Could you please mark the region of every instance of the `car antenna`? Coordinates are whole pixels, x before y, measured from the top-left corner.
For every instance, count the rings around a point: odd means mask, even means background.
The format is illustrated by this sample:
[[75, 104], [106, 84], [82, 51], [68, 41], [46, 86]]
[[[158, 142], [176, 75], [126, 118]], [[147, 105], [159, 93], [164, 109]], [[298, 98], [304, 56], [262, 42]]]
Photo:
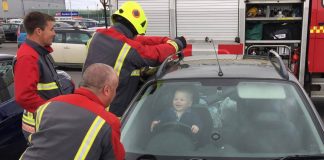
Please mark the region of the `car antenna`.
[[223, 73], [219, 62], [218, 55], [216, 51], [216, 49], [215, 44], [213, 39], [208, 37], [205, 37], [205, 42], [208, 42], [213, 44], [214, 51], [215, 51], [216, 58], [218, 65], [219, 69], [218, 76], [222, 77], [223, 75]]

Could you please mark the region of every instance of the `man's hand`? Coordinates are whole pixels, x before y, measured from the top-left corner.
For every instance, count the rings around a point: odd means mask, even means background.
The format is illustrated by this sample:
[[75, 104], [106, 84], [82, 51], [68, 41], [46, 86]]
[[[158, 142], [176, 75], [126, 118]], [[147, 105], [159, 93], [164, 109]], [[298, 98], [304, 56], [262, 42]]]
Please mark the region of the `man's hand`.
[[186, 39], [182, 36], [178, 37], [175, 38], [175, 39], [180, 41], [182, 44], [183, 48], [182, 49], [186, 48], [187, 44], [187, 43]]
[[177, 56], [179, 60], [183, 60], [184, 56], [183, 52], [181, 52], [183, 51], [179, 52], [178, 51]]
[[160, 119], [159, 121], [153, 121], [151, 124], [150, 131], [153, 132], [154, 127], [158, 124], [160, 123]]
[[192, 133], [197, 134], [199, 131], [199, 127], [196, 125], [192, 125], [191, 129]]

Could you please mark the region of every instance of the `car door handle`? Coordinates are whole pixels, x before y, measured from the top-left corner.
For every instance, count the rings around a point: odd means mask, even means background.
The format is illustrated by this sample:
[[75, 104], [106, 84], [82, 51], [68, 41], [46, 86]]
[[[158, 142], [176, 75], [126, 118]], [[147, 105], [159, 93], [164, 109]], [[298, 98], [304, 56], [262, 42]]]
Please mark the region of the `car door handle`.
[[67, 46], [65, 46], [64, 49], [71, 49]]
[[324, 22], [319, 22], [318, 25], [320, 26], [324, 26]]

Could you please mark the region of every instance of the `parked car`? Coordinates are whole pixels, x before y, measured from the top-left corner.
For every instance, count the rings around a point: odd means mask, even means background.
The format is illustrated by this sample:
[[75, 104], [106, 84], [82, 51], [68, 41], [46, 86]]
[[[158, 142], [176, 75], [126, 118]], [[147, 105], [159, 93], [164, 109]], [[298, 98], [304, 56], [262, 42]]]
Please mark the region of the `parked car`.
[[59, 30], [55, 30], [56, 34], [52, 44], [52, 47], [54, 51], [55, 52], [51, 53], [56, 66], [61, 66], [78, 67], [82, 67], [84, 62], [85, 62], [87, 51], [86, 44], [89, 39], [90, 39], [91, 35], [90, 33], [84, 30], [74, 29], [57, 29]]
[[18, 49], [20, 47], [23, 42], [25, 42], [25, 41], [27, 37], [27, 33], [23, 25], [24, 24], [20, 24], [17, 32], [17, 39]]
[[[195, 59], [195, 57], [189, 57], [180, 62], [168, 59], [159, 68], [156, 75], [147, 81], [130, 104], [122, 119], [122, 126], [121, 139], [126, 151], [126, 159], [154, 159], [158, 160], [193, 159], [229, 159], [233, 160], [254, 159], [258, 160], [265, 159], [324, 159], [324, 147], [323, 124], [310, 99], [294, 75], [287, 70], [278, 54], [272, 51], [275, 57], [271, 56], [271, 61], [247, 58], [230, 60], [219, 60], [219, 65], [215, 59]], [[193, 93], [188, 96], [192, 98], [191, 107], [185, 112], [191, 112], [196, 114], [202, 123], [197, 134], [193, 134], [191, 125], [183, 123], [181, 116], [175, 114], [176, 109], [172, 109], [175, 91], [180, 88], [192, 89]], [[169, 116], [174, 120], [162, 121], [151, 130], [152, 122], [158, 119], [164, 111], [169, 111]]]
[[2, 24], [1, 26], [0, 24], [0, 44], [4, 43], [6, 39], [5, 38], [5, 34], [3, 28]]
[[21, 107], [15, 102], [13, 96], [14, 96], [13, 71], [13, 64], [12, 64], [14, 56], [5, 54], [0, 54], [0, 134], [0, 155], [5, 159], [18, 159], [23, 152], [27, 146], [27, 143], [22, 133], [21, 126], [22, 122], [21, 120], [23, 111]]
[[20, 24], [10, 23], [5, 24], [1, 25], [3, 26], [4, 33], [5, 31], [5, 36], [7, 41], [16, 41], [17, 39], [17, 32]]

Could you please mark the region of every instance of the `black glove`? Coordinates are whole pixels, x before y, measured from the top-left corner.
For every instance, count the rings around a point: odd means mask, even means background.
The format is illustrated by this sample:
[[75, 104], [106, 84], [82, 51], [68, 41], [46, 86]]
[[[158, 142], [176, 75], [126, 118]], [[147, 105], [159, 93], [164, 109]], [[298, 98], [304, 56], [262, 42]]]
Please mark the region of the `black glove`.
[[184, 56], [183, 52], [181, 51], [177, 53], [177, 55], [179, 59], [179, 60], [183, 60]]
[[186, 48], [187, 44], [186, 40], [182, 35], [181, 37], [177, 37], [176, 36], [175, 41], [178, 45], [179, 49], [179, 51], [185, 48]]

